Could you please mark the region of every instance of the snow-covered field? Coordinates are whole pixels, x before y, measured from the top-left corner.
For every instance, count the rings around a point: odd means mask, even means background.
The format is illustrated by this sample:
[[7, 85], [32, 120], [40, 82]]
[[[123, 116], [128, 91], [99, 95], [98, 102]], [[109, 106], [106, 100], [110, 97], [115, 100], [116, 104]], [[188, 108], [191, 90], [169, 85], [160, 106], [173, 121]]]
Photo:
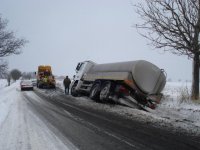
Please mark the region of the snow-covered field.
[[189, 132], [195, 134], [199, 134], [200, 136], [200, 105], [199, 101], [194, 101], [190, 100], [191, 86], [191, 82], [168, 82], [163, 92], [164, 93], [164, 97], [159, 105], [153, 114], [158, 117], [160, 118], [164, 118], [165, 121], [170, 125], [175, 127], [184, 129]]
[[[136, 109], [122, 106], [118, 105], [100, 104], [93, 101], [85, 97], [80, 97], [76, 98], [78, 104], [86, 106], [92, 108], [109, 111], [122, 116], [133, 119], [134, 120], [136, 119], [145, 123], [160, 127], [168, 128], [168, 129], [176, 131], [180, 131], [196, 135], [200, 135], [200, 104], [198, 101], [194, 102], [189, 99], [189, 95], [191, 88], [191, 82], [168, 82], [165, 87], [164, 91], [163, 92], [164, 96], [161, 102], [155, 110], [151, 112], [151, 113]], [[63, 85], [61, 80], [58, 80], [56, 85], [62, 89], [64, 89]]]

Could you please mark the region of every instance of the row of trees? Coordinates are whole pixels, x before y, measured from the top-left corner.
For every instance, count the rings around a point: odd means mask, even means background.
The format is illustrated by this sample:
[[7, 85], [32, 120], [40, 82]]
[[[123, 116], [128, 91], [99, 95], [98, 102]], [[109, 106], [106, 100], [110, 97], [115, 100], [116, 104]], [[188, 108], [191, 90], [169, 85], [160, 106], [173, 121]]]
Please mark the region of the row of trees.
[[15, 69], [11, 70], [9, 73], [8, 72], [6, 76], [8, 83], [8, 85], [10, 85], [11, 79], [15, 81], [19, 79], [21, 76], [21, 78], [31, 80], [29, 79], [35, 78], [35, 74], [32, 72], [23, 72], [23, 73], [17, 69]]

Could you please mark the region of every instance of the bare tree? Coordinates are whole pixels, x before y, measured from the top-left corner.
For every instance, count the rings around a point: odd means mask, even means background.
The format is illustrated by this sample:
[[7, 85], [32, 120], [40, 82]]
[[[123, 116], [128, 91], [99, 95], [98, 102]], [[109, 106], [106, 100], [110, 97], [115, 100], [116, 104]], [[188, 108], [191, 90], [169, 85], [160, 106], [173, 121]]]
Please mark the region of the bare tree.
[[139, 30], [141, 35], [150, 40], [150, 44], [151, 44], [156, 48], [162, 48], [166, 51], [170, 51], [174, 54], [181, 55], [185, 55], [189, 58], [193, 59], [193, 71], [192, 94], [192, 99], [199, 99], [199, 63], [200, 47], [199, 43], [200, 25], [200, 0], [144, 0], [146, 4], [140, 3], [135, 7], [137, 8], [136, 12], [139, 14], [143, 21], [143, 23], [136, 25], [137, 29], [143, 29]]
[[[25, 39], [21, 38], [16, 38], [14, 34], [14, 32], [6, 30], [7, 25], [8, 21], [3, 19], [2, 18], [0, 14], [0, 58], [1, 58], [14, 54], [20, 54], [21, 52], [20, 48], [21, 49], [27, 41]], [[7, 62], [1, 60], [0, 63], [0, 77], [5, 74], [6, 74], [7, 68]]]
[[21, 77], [22, 73], [17, 69], [13, 69], [10, 73], [10, 74], [12, 78], [12, 79], [16, 81], [17, 80]]
[[0, 78], [6, 78], [7, 74], [8, 65], [6, 61], [3, 61], [1, 58], [0, 60]]
[[7, 31], [6, 28], [8, 21], [4, 20], [0, 15], [0, 57], [3, 57], [8, 56], [12, 54], [20, 54], [21, 51], [20, 50], [24, 45], [26, 42], [26, 40], [24, 39], [16, 38], [14, 34], [15, 33], [11, 31]]

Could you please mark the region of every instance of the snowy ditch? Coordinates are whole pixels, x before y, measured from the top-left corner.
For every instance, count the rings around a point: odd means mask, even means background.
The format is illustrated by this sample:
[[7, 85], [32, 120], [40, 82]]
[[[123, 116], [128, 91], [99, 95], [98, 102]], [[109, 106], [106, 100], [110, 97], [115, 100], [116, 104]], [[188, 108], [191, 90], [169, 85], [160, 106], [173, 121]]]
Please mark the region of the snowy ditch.
[[[86, 97], [76, 97], [76, 104], [84, 106], [93, 109], [97, 109], [101, 111], [107, 111], [133, 120], [137, 120], [147, 124], [150, 124], [157, 127], [165, 128], [171, 130], [175, 132], [182, 132], [194, 135], [200, 135], [200, 103], [196, 102], [192, 102], [189, 98], [189, 94], [191, 89], [191, 83], [189, 82], [168, 82], [163, 92], [164, 96], [161, 102], [156, 109], [151, 112], [145, 112], [145, 111], [118, 105], [108, 104], [97, 103], [93, 101]], [[64, 89], [62, 82], [63, 81], [57, 81], [57, 86], [62, 89]]]

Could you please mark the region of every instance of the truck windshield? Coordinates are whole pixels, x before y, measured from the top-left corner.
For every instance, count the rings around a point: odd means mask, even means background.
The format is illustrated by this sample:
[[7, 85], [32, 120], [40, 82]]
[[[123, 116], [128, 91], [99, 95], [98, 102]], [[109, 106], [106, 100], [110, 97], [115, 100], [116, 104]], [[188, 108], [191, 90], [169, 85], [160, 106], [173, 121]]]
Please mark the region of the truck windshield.
[[50, 76], [50, 73], [48, 72], [44, 72], [45, 77], [46, 76]]
[[76, 71], [78, 71], [80, 67], [80, 64], [82, 63], [78, 63], [76, 69]]
[[77, 68], [76, 66], [76, 71], [78, 71], [82, 69], [84, 63], [78, 63]]

